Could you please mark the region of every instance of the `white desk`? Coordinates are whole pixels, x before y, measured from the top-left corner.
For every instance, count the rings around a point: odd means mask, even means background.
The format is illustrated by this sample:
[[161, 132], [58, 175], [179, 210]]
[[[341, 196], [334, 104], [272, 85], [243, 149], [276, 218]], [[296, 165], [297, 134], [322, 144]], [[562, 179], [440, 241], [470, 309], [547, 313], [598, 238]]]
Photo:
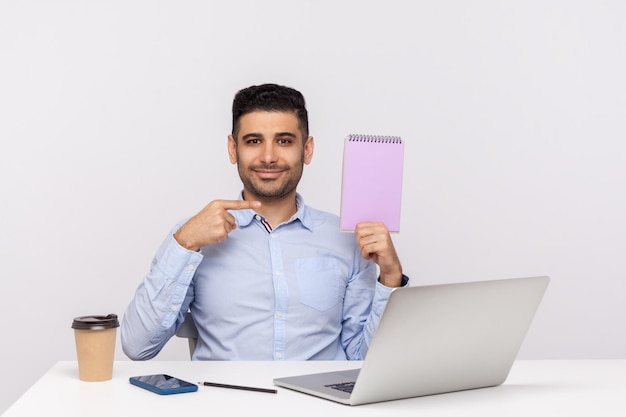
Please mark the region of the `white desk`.
[[91, 383], [79, 381], [76, 362], [58, 362], [6, 412], [2, 417], [27, 417], [47, 415], [70, 417], [75, 416], [217, 416], [360, 416], [495, 416], [623, 416], [626, 411], [626, 360], [599, 361], [517, 361], [504, 385], [497, 387], [351, 407], [281, 388], [277, 394], [271, 394], [200, 386], [198, 392], [165, 396], [160, 396], [129, 384], [128, 377], [142, 374], [167, 373], [192, 382], [207, 381], [272, 388], [273, 377], [358, 367], [359, 362], [178, 362], [156, 361], [139, 362], [121, 361], [115, 363], [113, 381]]

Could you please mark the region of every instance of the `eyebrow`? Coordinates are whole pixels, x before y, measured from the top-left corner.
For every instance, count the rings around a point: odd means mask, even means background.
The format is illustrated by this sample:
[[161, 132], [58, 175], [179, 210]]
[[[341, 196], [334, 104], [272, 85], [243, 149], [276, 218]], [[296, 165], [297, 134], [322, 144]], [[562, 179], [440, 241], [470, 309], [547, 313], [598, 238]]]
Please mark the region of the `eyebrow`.
[[[244, 140], [263, 137], [264, 136], [260, 133], [254, 132], [246, 134], [242, 138], [242, 140]], [[297, 135], [291, 132], [279, 132], [274, 135], [274, 137], [290, 137], [296, 139]]]
[[240, 139], [245, 140], [247, 140], [248, 139], [261, 137], [263, 136], [259, 133], [249, 133], [245, 135]]
[[287, 136], [293, 138], [297, 138], [297, 135], [291, 132], [277, 132], [279, 133], [275, 134], [275, 137], [283, 137]]

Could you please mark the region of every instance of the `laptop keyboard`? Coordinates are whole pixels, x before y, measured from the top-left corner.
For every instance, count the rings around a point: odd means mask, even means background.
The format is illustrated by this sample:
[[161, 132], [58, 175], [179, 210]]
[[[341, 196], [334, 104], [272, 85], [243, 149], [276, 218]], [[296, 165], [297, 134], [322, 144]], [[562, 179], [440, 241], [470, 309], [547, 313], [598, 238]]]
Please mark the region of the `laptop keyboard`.
[[354, 387], [355, 383], [356, 382], [343, 382], [345, 383], [340, 383], [324, 385], [327, 387], [339, 390], [344, 392], [351, 393]]

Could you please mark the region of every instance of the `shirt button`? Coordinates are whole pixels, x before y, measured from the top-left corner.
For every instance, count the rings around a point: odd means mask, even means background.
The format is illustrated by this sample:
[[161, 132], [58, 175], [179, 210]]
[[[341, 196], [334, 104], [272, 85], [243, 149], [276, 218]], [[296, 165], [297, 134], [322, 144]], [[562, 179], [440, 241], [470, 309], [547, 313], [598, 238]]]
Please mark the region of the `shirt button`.
[[196, 267], [192, 264], [191, 264], [187, 266], [187, 269], [191, 271], [192, 270]]
[[277, 352], [275, 355], [275, 356], [277, 359], [281, 359], [283, 358], [283, 354], [281, 352]]
[[260, 215], [256, 215], [255, 218], [257, 221], [261, 221], [261, 219]]
[[278, 269], [275, 273], [275, 274], [277, 277], [281, 276], [281, 273]]
[[178, 310], [177, 306], [172, 306], [171, 309], [171, 311], [176, 312]]
[[280, 317], [279, 318], [283, 316], [281, 315], [283, 315], [281, 311], [277, 311], [279, 312], [276, 312], [276, 317]]

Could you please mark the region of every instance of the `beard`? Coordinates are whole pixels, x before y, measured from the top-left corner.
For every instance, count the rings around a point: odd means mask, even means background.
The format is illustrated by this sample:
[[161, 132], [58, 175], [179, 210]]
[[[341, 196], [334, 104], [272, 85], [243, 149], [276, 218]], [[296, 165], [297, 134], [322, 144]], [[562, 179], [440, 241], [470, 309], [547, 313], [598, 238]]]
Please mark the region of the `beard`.
[[[292, 193], [296, 188], [301, 178], [303, 171], [303, 161], [301, 160], [293, 166], [273, 164], [260, 164], [244, 167], [240, 164], [238, 156], [237, 161], [238, 172], [241, 180], [244, 185], [244, 189], [251, 193], [254, 197], [266, 199], [280, 199]], [[283, 170], [282, 174], [278, 179], [271, 178], [265, 179], [256, 177], [254, 169]]]

